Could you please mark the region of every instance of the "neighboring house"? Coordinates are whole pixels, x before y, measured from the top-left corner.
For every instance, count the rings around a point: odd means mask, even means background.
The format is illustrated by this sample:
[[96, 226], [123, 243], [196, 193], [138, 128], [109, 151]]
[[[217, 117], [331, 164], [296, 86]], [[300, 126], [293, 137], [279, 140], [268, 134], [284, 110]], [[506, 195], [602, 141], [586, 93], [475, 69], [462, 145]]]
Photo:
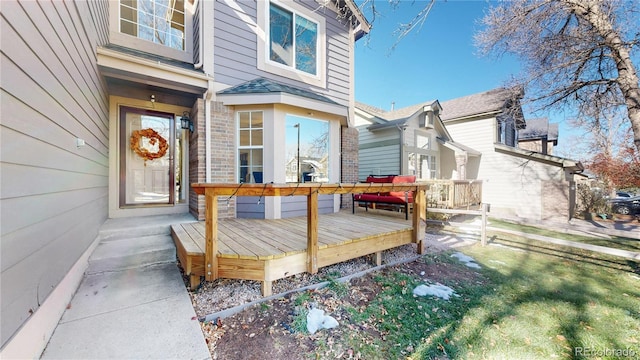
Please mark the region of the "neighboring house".
[[359, 133], [358, 177], [362, 182], [369, 175], [416, 175], [416, 180], [445, 179], [466, 179], [467, 159], [477, 157], [481, 153], [452, 140], [440, 117], [442, 107], [438, 101], [429, 101], [400, 109], [388, 111], [357, 102], [355, 111], [356, 117], [355, 123]]
[[482, 152], [477, 167], [471, 165], [467, 175], [471, 178], [483, 180], [483, 202], [490, 204], [492, 214], [500, 216], [514, 216], [539, 220], [544, 219], [571, 219], [575, 208], [575, 189], [574, 174], [582, 171], [583, 167], [579, 162], [567, 159], [518, 148], [518, 132], [526, 129], [526, 124], [519, 101], [520, 92], [501, 88], [442, 102], [441, 116], [446, 127], [456, 141]]
[[[309, 134], [326, 136], [327, 182], [357, 181], [357, 132], [354, 128], [354, 44], [370, 27], [352, 0], [322, 1], [109, 1], [66, 2], [2, 1], [2, 46], [1, 203], [2, 211], [1, 350], [27, 342], [33, 354], [42, 349], [80, 281], [89, 255], [95, 247], [98, 230], [107, 218], [183, 213], [190, 212], [202, 220], [205, 202], [191, 190], [189, 184], [201, 182], [235, 183], [260, 180], [279, 183], [286, 182], [287, 144], [310, 141]], [[219, 215], [274, 218], [304, 214], [293, 197], [281, 201], [272, 197], [260, 203], [221, 202]], [[341, 205], [341, 196], [325, 196], [320, 203], [324, 212], [337, 211]], [[295, 137], [294, 124], [302, 135]]]
[[554, 146], [557, 146], [558, 141], [559, 127], [558, 123], [552, 123], [550, 124], [547, 118], [537, 118], [535, 119], [528, 119], [526, 122], [526, 128], [519, 131], [518, 136], [518, 148], [525, 150], [535, 151], [539, 153], [552, 155]]

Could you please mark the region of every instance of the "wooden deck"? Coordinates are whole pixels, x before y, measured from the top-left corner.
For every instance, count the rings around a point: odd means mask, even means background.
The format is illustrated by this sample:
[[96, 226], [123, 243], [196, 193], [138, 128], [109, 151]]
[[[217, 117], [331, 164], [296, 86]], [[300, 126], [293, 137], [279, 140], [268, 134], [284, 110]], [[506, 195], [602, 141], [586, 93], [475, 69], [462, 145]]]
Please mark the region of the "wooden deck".
[[[270, 295], [272, 281], [308, 271], [307, 245], [308, 246], [307, 220], [306, 216], [286, 219], [269, 220], [251, 219], [220, 219], [217, 225], [217, 269], [218, 277], [235, 279], [244, 279], [262, 281], [262, 290], [264, 295]], [[318, 239], [317, 266], [322, 267], [374, 253], [377, 264], [381, 263], [381, 251], [414, 242], [413, 223], [404, 219], [405, 215], [383, 210], [366, 212], [362, 211], [355, 214], [345, 211], [338, 213], [318, 216]], [[178, 257], [186, 273], [190, 278], [192, 288], [197, 287], [205, 271], [206, 231], [205, 221], [172, 225], [172, 235], [176, 244]]]

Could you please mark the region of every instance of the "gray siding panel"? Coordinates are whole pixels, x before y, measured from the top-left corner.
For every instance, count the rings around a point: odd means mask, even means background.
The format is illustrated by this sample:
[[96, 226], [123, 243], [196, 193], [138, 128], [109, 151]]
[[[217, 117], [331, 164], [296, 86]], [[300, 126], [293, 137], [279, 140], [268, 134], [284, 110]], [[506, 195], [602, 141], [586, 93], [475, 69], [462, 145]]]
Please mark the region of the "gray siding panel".
[[[95, 51], [96, 46], [106, 43], [108, 31], [108, 5], [107, 1], [19, 2], [9, 1], [2, 4], [0, 28], [3, 46], [1, 50], [1, 94], [2, 122], [0, 126], [0, 189], [1, 255], [1, 342], [3, 347], [14, 333], [46, 299], [96, 237], [99, 227], [107, 217], [108, 171], [108, 102], [106, 86], [98, 70]], [[84, 139], [88, 145], [77, 149], [76, 138]]]
[[236, 198], [236, 208], [238, 218], [263, 219], [265, 218], [265, 205], [264, 198], [261, 199], [260, 203], [258, 203], [259, 197], [257, 196], [241, 196]]
[[390, 174], [400, 174], [400, 142], [398, 130], [394, 128], [386, 130], [372, 132], [367, 130], [365, 125], [364, 127], [359, 127], [359, 160], [358, 164], [359, 174], [359, 180], [364, 181], [368, 175], [375, 174], [389, 175]]
[[[12, 266], [2, 270], [2, 336], [4, 342], [15, 330], [16, 324], [21, 324], [29, 318], [31, 312], [36, 310], [44, 302], [51, 291], [65, 275], [90, 244], [87, 240], [87, 233], [95, 237], [95, 231], [104, 221], [104, 214], [107, 207], [107, 197], [105, 189], [102, 197], [66, 213], [57, 214], [55, 217], [3, 237], [3, 261], [5, 256], [5, 241], [9, 240], [14, 244], [26, 243], [26, 247], [38, 247]], [[39, 239], [43, 244], [32, 244], [26, 242]], [[15, 253], [10, 256], [24, 255], [22, 253]]]
[[[287, 218], [303, 216], [307, 216], [307, 199], [303, 196], [293, 196], [291, 197], [282, 197], [281, 204], [282, 213], [281, 218]], [[334, 198], [330, 195], [318, 195], [318, 210], [319, 214], [328, 214], [333, 213]]]
[[[215, 2], [214, 24], [215, 30], [214, 49], [215, 77], [216, 81], [231, 86], [260, 77], [269, 78], [320, 93], [343, 105], [349, 105], [350, 83], [350, 77], [349, 52], [351, 48], [349, 41], [349, 28], [338, 20], [336, 15], [330, 9], [323, 9], [326, 20], [326, 89], [320, 89], [301, 82], [284, 77], [261, 71], [257, 69], [257, 38], [254, 26], [257, 22], [257, 13], [256, 2], [234, 2], [242, 11], [238, 11], [223, 2]], [[319, 5], [298, 2], [311, 10], [315, 10]], [[247, 18], [253, 23], [248, 25]]]
[[386, 147], [381, 147], [363, 150], [359, 151], [359, 180], [364, 181], [368, 175], [375, 174], [389, 175], [390, 174], [400, 174], [400, 157], [399, 146], [384, 146]]

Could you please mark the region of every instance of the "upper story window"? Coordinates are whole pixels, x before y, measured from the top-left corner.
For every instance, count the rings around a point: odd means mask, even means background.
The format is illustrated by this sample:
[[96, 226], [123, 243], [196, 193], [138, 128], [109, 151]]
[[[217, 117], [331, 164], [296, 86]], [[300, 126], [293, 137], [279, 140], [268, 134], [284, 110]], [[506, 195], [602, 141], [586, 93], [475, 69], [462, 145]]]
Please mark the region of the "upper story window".
[[257, 61], [258, 69], [274, 74], [321, 87], [325, 87], [326, 65], [325, 55], [326, 21], [321, 13], [315, 13], [303, 4], [290, 1], [269, 0], [271, 1], [257, 1], [258, 12]]
[[430, 136], [422, 134], [416, 133], [416, 147], [419, 149], [426, 150], [430, 150], [431, 148]]
[[120, 32], [127, 34], [146, 40], [180, 50], [185, 50], [185, 21], [184, 0], [121, 0], [120, 5]]
[[269, 59], [273, 61], [313, 75], [317, 75], [318, 24], [315, 22], [275, 4], [271, 3], [269, 14]]
[[118, 1], [109, 1], [109, 11], [110, 15], [109, 22], [110, 30], [109, 39], [110, 43], [144, 52], [185, 62], [193, 63], [193, 27], [194, 5], [191, 1], [179, 0], [120, 0]]
[[497, 137], [497, 142], [508, 146], [515, 147], [517, 142], [517, 135], [515, 125], [513, 119], [498, 119], [497, 122], [498, 126], [497, 127], [498, 132]]

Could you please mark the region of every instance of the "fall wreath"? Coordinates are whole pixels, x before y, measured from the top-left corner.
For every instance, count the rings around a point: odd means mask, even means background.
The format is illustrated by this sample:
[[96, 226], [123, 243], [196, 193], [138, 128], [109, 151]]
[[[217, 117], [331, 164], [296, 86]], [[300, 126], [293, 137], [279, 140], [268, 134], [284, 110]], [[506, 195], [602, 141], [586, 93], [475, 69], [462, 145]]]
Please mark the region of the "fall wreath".
[[[130, 139], [130, 148], [138, 155], [145, 160], [152, 160], [163, 157], [166, 153], [168, 149], [168, 143], [159, 133], [149, 127], [148, 129], [136, 130], [133, 131]], [[141, 147], [141, 137], [145, 137], [149, 139], [149, 144], [154, 145], [158, 142], [158, 152], [152, 152], [145, 148]]]

